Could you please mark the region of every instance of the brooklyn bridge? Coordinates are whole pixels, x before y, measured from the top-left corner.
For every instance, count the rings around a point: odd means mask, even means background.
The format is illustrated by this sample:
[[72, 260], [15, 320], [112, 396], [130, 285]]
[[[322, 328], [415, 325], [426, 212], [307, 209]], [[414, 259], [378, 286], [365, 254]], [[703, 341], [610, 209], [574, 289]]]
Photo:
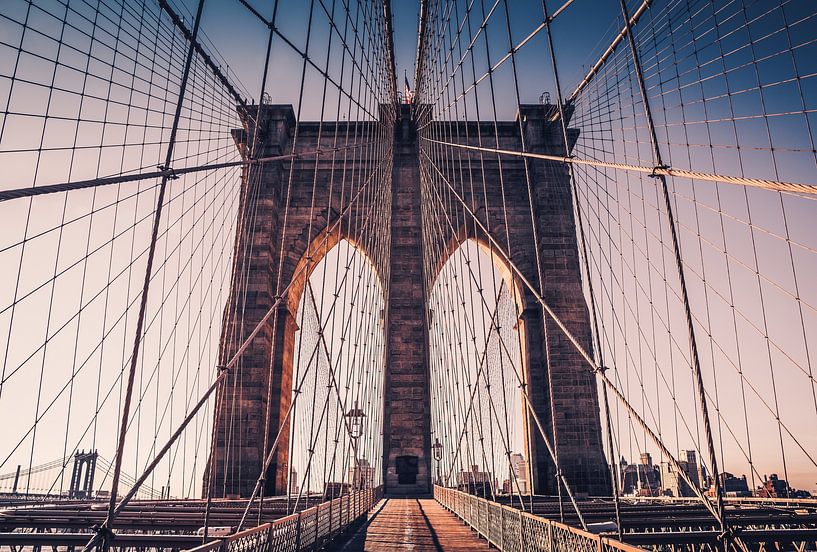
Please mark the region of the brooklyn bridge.
[[97, 550], [259, 552], [312, 550], [695, 551], [817, 551], [817, 114], [817, 4], [808, 0], [0, 0], [0, 546], [16, 552]]

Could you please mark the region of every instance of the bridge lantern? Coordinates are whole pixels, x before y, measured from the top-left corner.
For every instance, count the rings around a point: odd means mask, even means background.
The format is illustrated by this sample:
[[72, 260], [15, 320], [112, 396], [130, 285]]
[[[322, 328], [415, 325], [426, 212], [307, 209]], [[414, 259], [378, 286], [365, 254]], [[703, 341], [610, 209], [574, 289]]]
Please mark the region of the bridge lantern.
[[435, 438], [435, 442], [433, 443], [432, 447], [433, 458], [439, 462], [442, 458], [442, 454], [443, 446], [440, 442], [438, 438]]
[[364, 418], [366, 417], [365, 413], [358, 407], [358, 403], [356, 399], [354, 408], [350, 409], [346, 416], [349, 421], [350, 431], [350, 435], [353, 440], [357, 440], [362, 435], [363, 431]]

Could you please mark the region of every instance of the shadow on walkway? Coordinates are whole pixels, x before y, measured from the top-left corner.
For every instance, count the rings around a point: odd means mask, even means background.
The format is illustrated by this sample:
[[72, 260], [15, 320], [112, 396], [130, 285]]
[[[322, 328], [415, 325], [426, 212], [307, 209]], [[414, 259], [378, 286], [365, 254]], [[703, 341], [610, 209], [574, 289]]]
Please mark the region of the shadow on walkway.
[[335, 545], [331, 550], [350, 552], [364, 551], [369, 552], [415, 551], [420, 552], [472, 552], [491, 549], [486, 541], [480, 538], [466, 526], [453, 514], [447, 511], [433, 499], [393, 499], [386, 499], [379, 504], [366, 522], [345, 541]]

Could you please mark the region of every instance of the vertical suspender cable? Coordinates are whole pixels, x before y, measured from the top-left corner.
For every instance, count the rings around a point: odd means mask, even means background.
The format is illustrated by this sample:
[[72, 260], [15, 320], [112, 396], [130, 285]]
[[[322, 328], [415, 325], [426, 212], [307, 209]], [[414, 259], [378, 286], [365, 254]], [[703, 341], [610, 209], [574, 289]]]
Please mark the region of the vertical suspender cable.
[[[551, 355], [547, 313], [540, 305], [543, 328], [543, 340], [545, 351], [545, 359], [547, 374], [547, 385], [550, 408], [551, 430], [553, 442], [554, 461], [556, 472], [557, 493], [559, 501], [560, 522], [564, 522], [564, 512], [561, 483], [562, 471], [559, 455], [559, 443], [556, 419], [553, 377], [553, 368], [551, 364]], [[540, 295], [544, 296], [544, 274], [541, 261], [540, 243], [534, 204], [534, 194], [531, 182], [528, 160], [523, 157], [523, 163], [528, 196], [529, 211], [534, 245], [534, 252], [539, 291]], [[521, 108], [515, 53], [511, 31], [510, 16], [507, 0], [504, 0], [505, 18], [509, 45], [517, 107]], [[523, 152], [527, 150], [522, 117], [520, 108], [518, 124], [521, 148]], [[565, 155], [567, 155], [567, 142], [565, 141]], [[578, 505], [574, 503], [574, 507], [578, 509]]]
[[[725, 509], [717, 460], [710, 420], [693, 321], [680, 248], [670, 196], [665, 175], [656, 175], [660, 180], [672, 242], [687, 325], [689, 344], [699, 403], [704, 425], [710, 463], [712, 472], [723, 547], [725, 551], [728, 546], [726, 539], [729, 530], [725, 516]], [[638, 53], [633, 35], [625, 0], [619, 0], [620, 5], [640, 93], [642, 99], [654, 160], [658, 168], [663, 165]]]
[[[264, 67], [262, 74], [261, 88], [255, 120], [250, 152], [250, 158], [255, 158], [257, 154], [257, 147], [259, 127], [262, 120], [262, 111], [270, 62], [270, 58], [278, 9], [279, 1], [274, 1], [272, 18], [269, 24]], [[272, 369], [268, 375], [267, 402], [263, 436], [262, 461], [266, 455], [269, 444], [269, 430], [272, 412], [271, 401], [273, 386]], [[257, 524], [261, 524], [263, 512], [266, 471], [264, 469], [259, 476], [262, 481], [259, 497]], [[279, 316], [274, 316], [272, 333], [274, 344]], [[257, 170], [261, 172], [264, 166], [260, 166]], [[271, 354], [271, 363], [273, 358]]]
[[[145, 275], [135, 333], [133, 350], [127, 384], [125, 400], [123, 407], [108, 511], [104, 524], [97, 534], [102, 541], [102, 549], [106, 551], [110, 544], [110, 526], [113, 520], [117, 497], [118, 485], [121, 474], [121, 467], [133, 389], [141, 342], [141, 335], [146, 312], [148, 295], [165, 193], [169, 176], [164, 175], [159, 188], [156, 210], [153, 223], [150, 245], [146, 264]], [[199, 0], [196, 16], [187, 54], [165, 160], [164, 168], [170, 168], [183, 104], [203, 8], [205, 0]], [[86, 549], [99, 542], [96, 537], [87, 545]]]
[[[605, 369], [593, 284], [584, 228], [583, 217], [576, 182], [573, 164], [567, 164], [570, 174], [572, 197], [576, 214], [576, 223], [583, 260], [585, 275], [588, 287], [589, 303], [596, 353], [601, 369]], [[551, 26], [552, 19], [548, 12], [546, 1], [542, 0], [543, 16], [546, 29], [546, 36], [549, 54], [554, 80], [560, 124], [562, 133], [566, 157], [570, 155], [569, 141], [560, 80], [556, 59]], [[612, 433], [612, 424], [607, 386], [602, 384], [603, 401], [610, 458], [610, 470], [617, 528], [620, 539], [622, 527], [619, 499], [619, 477]]]

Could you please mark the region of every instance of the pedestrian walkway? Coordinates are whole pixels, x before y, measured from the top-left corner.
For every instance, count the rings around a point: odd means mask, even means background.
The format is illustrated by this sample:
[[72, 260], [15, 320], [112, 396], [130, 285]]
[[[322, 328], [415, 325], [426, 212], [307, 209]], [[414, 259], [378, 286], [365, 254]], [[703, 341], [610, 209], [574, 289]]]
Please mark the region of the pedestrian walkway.
[[422, 552], [432, 551], [471, 552], [490, 549], [486, 540], [481, 539], [458, 518], [432, 499], [385, 499], [372, 513], [367, 523], [351, 536], [344, 545], [340, 545], [337, 549], [346, 552], [364, 551], [369, 552], [413, 551]]

